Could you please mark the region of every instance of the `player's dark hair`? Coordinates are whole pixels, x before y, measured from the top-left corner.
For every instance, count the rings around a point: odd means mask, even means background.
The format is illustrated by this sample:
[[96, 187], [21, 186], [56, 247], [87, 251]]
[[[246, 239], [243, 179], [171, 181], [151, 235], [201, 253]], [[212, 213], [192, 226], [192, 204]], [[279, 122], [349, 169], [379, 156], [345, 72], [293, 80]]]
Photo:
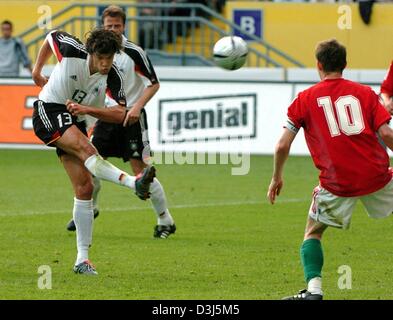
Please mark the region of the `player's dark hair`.
[[337, 40], [334, 39], [321, 42], [317, 45], [315, 56], [316, 56], [317, 61], [321, 63], [323, 71], [326, 72], [342, 72], [345, 68], [347, 63], [346, 58], [346, 48], [342, 45], [337, 41]]
[[3, 20], [5, 21], [2, 21], [1, 25], [5, 25], [6, 24], [10, 26], [12, 30], [13, 26], [12, 22], [8, 20]]
[[109, 16], [110, 17], [120, 17], [122, 20], [124, 25], [126, 21], [126, 15], [123, 9], [120, 7], [116, 5], [110, 5], [103, 11], [101, 19], [102, 19], [102, 24], [104, 23], [104, 19]]
[[112, 31], [108, 30], [100, 29], [96, 29], [91, 31], [87, 39], [86, 44], [86, 49], [89, 54], [113, 54], [117, 53], [121, 50], [122, 46], [122, 40], [121, 36]]

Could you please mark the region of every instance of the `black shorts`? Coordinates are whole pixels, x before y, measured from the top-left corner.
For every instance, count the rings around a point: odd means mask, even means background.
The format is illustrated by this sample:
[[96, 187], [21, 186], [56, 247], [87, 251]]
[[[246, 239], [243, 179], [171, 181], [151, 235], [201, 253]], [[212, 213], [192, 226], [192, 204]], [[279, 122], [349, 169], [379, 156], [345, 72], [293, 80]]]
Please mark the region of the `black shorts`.
[[[76, 125], [87, 137], [86, 129], [86, 125], [84, 121], [80, 122], [77, 121], [77, 117], [71, 115], [64, 104], [46, 103], [41, 100], [37, 100], [34, 102], [33, 121], [33, 127], [36, 136], [48, 146], [56, 147], [54, 143], [62, 136], [67, 129], [73, 125]], [[59, 156], [66, 153], [66, 152], [59, 148], [55, 148]]]
[[142, 109], [140, 118], [138, 122], [130, 126], [125, 127], [121, 124], [116, 124], [104, 122], [100, 120], [97, 121], [94, 128], [92, 138], [92, 142], [97, 149], [100, 155], [104, 157], [112, 157], [123, 158], [124, 163], [132, 159], [142, 160], [147, 157], [151, 156], [150, 145], [148, 139], [148, 132], [146, 112]]

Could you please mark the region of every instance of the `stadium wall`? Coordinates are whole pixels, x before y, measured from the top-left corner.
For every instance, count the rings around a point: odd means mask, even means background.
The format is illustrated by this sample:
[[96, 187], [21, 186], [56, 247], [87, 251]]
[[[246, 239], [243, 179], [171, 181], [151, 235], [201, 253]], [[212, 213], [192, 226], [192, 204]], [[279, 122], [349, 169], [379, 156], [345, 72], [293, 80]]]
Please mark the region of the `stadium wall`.
[[46, 5], [50, 7], [53, 14], [59, 11], [69, 5], [71, 1], [28, 1], [30, 0], [22, 1], [10, 1], [0, 0], [0, 21], [9, 20], [13, 23], [14, 27], [14, 35], [19, 34], [35, 25], [42, 14], [38, 12], [40, 6]]
[[[227, 153], [240, 152], [254, 154], [272, 154], [276, 142], [282, 131], [282, 127], [286, 119], [286, 111], [288, 106], [299, 91], [303, 90], [317, 81], [316, 70], [305, 70], [316, 80], [306, 81], [304, 70], [290, 70], [289, 74], [293, 81], [283, 81], [284, 69], [242, 69], [232, 72], [225, 71], [217, 68], [185, 68], [157, 67], [156, 70], [161, 80], [161, 87], [158, 93], [149, 103], [146, 108], [148, 114], [149, 136], [153, 150], [167, 152], [181, 151], [213, 153]], [[30, 79], [0, 79], [0, 148], [43, 148], [41, 142], [36, 138], [32, 129], [31, 119], [33, 102], [37, 98], [39, 90]], [[367, 77], [367, 71], [348, 70], [346, 76], [355, 80], [362, 78], [375, 78], [373, 88], [377, 93], [383, 77], [383, 71]], [[302, 133], [293, 144], [292, 153], [300, 155], [309, 154]]]
[[[313, 67], [315, 63], [314, 51], [317, 42], [335, 37], [347, 47], [348, 53], [349, 68], [387, 68], [393, 57], [393, 41], [388, 40], [393, 38], [393, 4], [385, 3], [374, 3], [370, 24], [366, 25], [361, 19], [357, 3], [349, 4], [337, 3], [274, 3], [262, 1], [227, 1], [225, 14], [228, 19], [238, 23], [250, 32], [259, 35], [271, 45], [288, 54], [308, 67]], [[289, 65], [271, 53], [272, 57], [287, 66]], [[257, 48], [264, 51], [260, 46], [253, 44]]]

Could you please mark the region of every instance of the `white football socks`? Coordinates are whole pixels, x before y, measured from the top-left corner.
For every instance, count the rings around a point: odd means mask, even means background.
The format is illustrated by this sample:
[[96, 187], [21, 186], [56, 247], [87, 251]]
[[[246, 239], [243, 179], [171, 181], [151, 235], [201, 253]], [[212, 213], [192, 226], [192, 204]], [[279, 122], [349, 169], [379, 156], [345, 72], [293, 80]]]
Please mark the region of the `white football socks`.
[[75, 223], [76, 228], [77, 248], [77, 258], [75, 264], [76, 265], [88, 259], [88, 251], [92, 241], [92, 235], [93, 213], [93, 209], [92, 200], [81, 200], [74, 198], [73, 218]]
[[171, 225], [175, 222], [174, 221], [167, 207], [167, 203], [165, 193], [162, 186], [157, 178], [154, 178], [154, 179], [150, 186], [150, 190], [151, 194], [150, 198], [155, 211], [157, 215], [157, 224], [162, 225]]
[[307, 289], [310, 293], [314, 294], [318, 294], [322, 295], [322, 279], [319, 277], [314, 277], [316, 278], [312, 278], [308, 283], [308, 287]]
[[158, 217], [157, 224], [160, 225], [172, 225], [174, 224], [174, 220], [170, 213], [168, 209], [165, 209], [165, 211], [161, 213]]
[[85, 162], [85, 166], [95, 177], [128, 187], [135, 190], [135, 177], [129, 175], [125, 172], [119, 169], [113, 165], [109, 162], [105, 160], [99, 155], [93, 155], [88, 158]]

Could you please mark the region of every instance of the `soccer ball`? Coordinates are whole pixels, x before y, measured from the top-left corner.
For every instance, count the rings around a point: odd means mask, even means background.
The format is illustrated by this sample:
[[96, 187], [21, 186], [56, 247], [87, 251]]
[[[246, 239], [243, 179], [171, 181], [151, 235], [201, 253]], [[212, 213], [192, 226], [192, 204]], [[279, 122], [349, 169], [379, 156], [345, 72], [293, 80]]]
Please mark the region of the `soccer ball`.
[[248, 48], [247, 44], [241, 37], [235, 36], [227, 36], [218, 40], [215, 44], [213, 50], [213, 58], [216, 65], [222, 68], [229, 70], [236, 70], [242, 67], [246, 60], [248, 53]]

